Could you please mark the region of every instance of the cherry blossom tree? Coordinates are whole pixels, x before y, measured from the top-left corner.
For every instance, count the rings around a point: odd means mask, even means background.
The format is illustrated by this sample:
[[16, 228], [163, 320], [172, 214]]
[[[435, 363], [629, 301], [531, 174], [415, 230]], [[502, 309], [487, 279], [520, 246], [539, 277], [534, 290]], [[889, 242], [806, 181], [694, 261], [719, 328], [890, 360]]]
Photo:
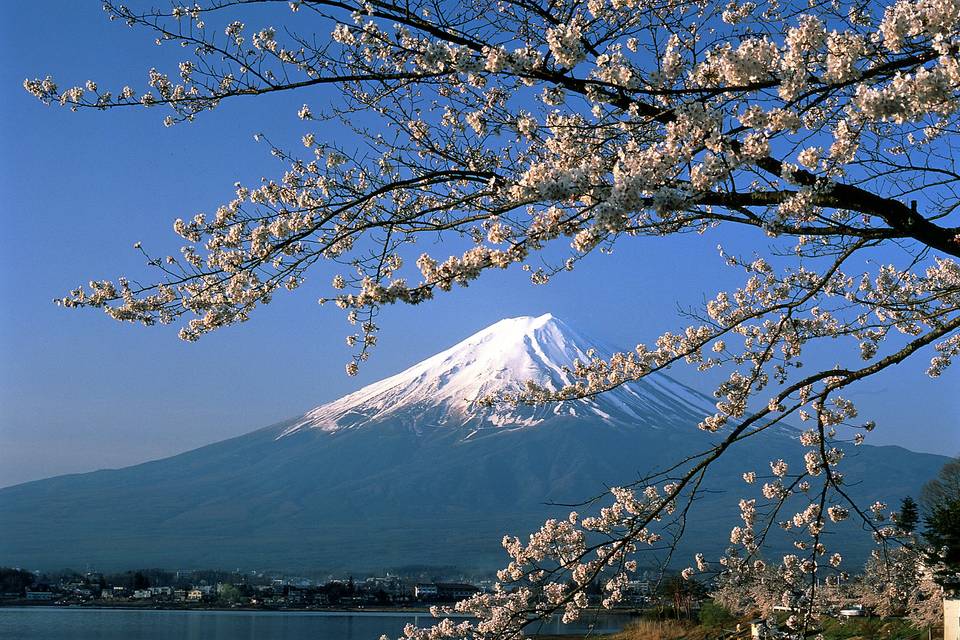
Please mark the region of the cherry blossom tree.
[[[109, 17], [184, 51], [178, 70], [150, 69], [148, 87], [107, 87], [94, 81], [64, 89], [50, 77], [25, 80], [24, 87], [42, 101], [77, 109], [155, 108], [166, 111], [165, 125], [181, 125], [232, 99], [287, 91], [302, 95], [303, 148], [270, 150], [288, 165], [284, 174], [244, 187], [213, 213], [175, 221], [174, 229], [186, 242], [179, 256], [145, 256], [155, 272], [151, 281], [94, 281], [59, 300], [66, 307], [97, 307], [121, 322], [177, 324], [186, 341], [246, 319], [280, 290], [299, 288], [315, 264], [342, 265], [325, 300], [344, 310], [357, 329], [346, 338], [357, 350], [346, 371], [354, 374], [376, 344], [378, 310], [391, 303], [418, 304], [470, 282], [492, 269], [523, 268], [537, 285], [546, 283], [591, 253], [630, 244], [636, 236], [665, 237], [732, 227], [755, 232], [757, 252], [746, 257], [721, 250], [722, 259], [743, 273], [743, 286], [716, 294], [685, 326], [629, 351], [574, 364], [577, 383], [557, 390], [535, 385], [494, 398], [490, 402], [545, 402], [596, 395], [674, 365], [723, 372], [714, 412], [699, 427], [721, 437], [710, 449], [633, 485], [612, 489], [610, 502], [594, 514], [548, 522], [527, 540], [504, 539], [511, 560], [496, 589], [456, 605], [478, 620], [444, 621], [431, 630], [407, 629], [408, 638], [517, 637], [530, 620], [560, 612], [569, 621], [588, 607], [587, 586], [602, 582], [605, 607], [619, 602], [640, 548], [659, 542], [664, 518], [682, 523], [709, 466], [747, 439], [789, 419], [808, 423], [802, 468], [773, 460], [769, 471], [744, 473], [749, 495], [741, 501], [742, 524], [730, 533], [735, 552], [714, 565], [700, 556], [684, 575], [719, 569], [729, 573], [773, 572], [797, 635], [815, 625], [817, 579], [842, 570], [842, 556], [825, 546], [824, 529], [850, 517], [860, 518], [880, 541], [897, 531], [882, 522], [887, 505], [859, 506], [851, 499], [839, 465], [849, 433], [858, 445], [874, 423], [859, 419], [847, 389], [914, 356], [929, 359], [929, 375], [937, 377], [960, 351], [960, 237], [957, 225], [960, 4], [954, 0], [715, 2], [707, 0], [517, 0], [445, 2], [438, 0], [203, 0], [199, 4], [161, 9], [104, 4]], [[797, 553], [766, 565], [757, 555], [771, 527], [796, 535]], [[836, 366], [800, 370], [813, 346], [824, 341], [853, 347]], [[351, 147], [321, 139], [327, 121], [341, 122], [355, 137]], [[422, 237], [440, 241], [442, 256], [411, 247]], [[321, 86], [339, 97], [323, 111], [316, 106]], [[544, 262], [553, 246], [567, 247], [566, 259]], [[273, 24], [248, 24], [252, 17], [277, 16]]]
[[934, 580], [934, 570], [926, 564], [922, 549], [905, 546], [885, 552], [879, 550], [873, 551], [858, 585], [858, 594], [863, 605], [878, 616], [905, 616], [918, 627], [937, 626], [943, 622], [943, 590]]

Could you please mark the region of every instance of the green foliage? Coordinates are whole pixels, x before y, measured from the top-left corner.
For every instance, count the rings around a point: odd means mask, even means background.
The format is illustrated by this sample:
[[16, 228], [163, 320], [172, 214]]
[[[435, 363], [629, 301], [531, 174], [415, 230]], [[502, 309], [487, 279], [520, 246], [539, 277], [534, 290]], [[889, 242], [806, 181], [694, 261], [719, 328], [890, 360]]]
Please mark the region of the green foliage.
[[229, 604], [239, 603], [243, 598], [243, 594], [237, 586], [228, 583], [223, 585], [220, 589], [219, 594], [219, 599], [223, 602]]
[[930, 548], [927, 554], [927, 561], [932, 566], [940, 566], [935, 573], [937, 583], [952, 591], [960, 590], [960, 521], [960, 457], [947, 463], [940, 471], [937, 477], [926, 484], [922, 491], [922, 501], [926, 512], [924, 538]]
[[699, 618], [702, 625], [713, 627], [719, 627], [728, 626], [735, 624], [736, 618], [732, 613], [722, 606], [711, 601], [705, 601], [702, 605], [699, 614]]
[[29, 572], [18, 569], [0, 567], [0, 593], [15, 593], [23, 595], [26, 588], [31, 586], [34, 582], [34, 576]]
[[938, 562], [943, 563], [942, 568], [936, 571], [935, 578], [937, 582], [946, 588], [953, 590], [960, 588], [960, 580], [956, 577], [960, 572], [960, 499], [952, 503], [935, 507], [926, 519], [925, 524], [924, 538], [931, 548], [927, 558], [934, 567]]
[[172, 584], [174, 579], [173, 574], [162, 570], [154, 568], [155, 569], [142, 569], [134, 571], [128, 571], [121, 573], [111, 574], [104, 576], [105, 582], [112, 585], [125, 587], [129, 589], [143, 589], [148, 588], [152, 585]]
[[926, 484], [921, 491], [921, 502], [925, 512], [928, 516], [939, 507], [945, 507], [960, 501], [960, 458], [955, 458], [944, 465], [938, 473], [937, 477]]
[[[724, 623], [708, 623], [704, 617], [704, 611], [712, 611], [707, 616], [730, 614], [720, 606], [707, 602], [701, 612], [701, 625], [693, 627], [686, 623], [675, 621], [638, 620], [630, 624], [619, 634], [612, 636], [612, 640], [715, 640], [722, 637], [720, 627], [734, 627], [738, 621], [748, 628], [745, 620], [730, 616]], [[927, 636], [926, 629], [920, 629], [901, 619], [857, 618], [841, 620], [825, 617], [821, 621], [822, 640], [926, 640]]]
[[822, 622], [822, 631], [824, 640], [867, 640], [898, 640], [910, 638], [926, 638], [926, 634], [923, 629], [918, 629], [905, 620], [898, 619], [860, 618], [841, 620], [826, 617]]
[[919, 522], [919, 510], [916, 502], [912, 497], [908, 496], [902, 500], [900, 509], [897, 515], [897, 526], [902, 532], [908, 535], [914, 533]]

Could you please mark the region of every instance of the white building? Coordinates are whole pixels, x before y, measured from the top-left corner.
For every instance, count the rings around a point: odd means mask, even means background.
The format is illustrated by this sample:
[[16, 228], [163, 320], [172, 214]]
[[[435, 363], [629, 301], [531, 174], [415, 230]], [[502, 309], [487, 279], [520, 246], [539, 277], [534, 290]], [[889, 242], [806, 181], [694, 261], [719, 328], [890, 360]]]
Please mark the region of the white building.
[[414, 591], [417, 598], [434, 598], [438, 596], [438, 589], [436, 584], [417, 584]]
[[944, 640], [960, 640], [960, 598], [944, 598]]

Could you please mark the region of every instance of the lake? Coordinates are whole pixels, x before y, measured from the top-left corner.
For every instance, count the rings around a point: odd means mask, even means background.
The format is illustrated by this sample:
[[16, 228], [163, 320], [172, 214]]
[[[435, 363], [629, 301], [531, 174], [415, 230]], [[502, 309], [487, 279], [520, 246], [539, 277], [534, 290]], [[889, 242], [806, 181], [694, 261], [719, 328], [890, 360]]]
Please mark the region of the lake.
[[[391, 612], [356, 612], [182, 611], [35, 607], [0, 607], [0, 640], [169, 640], [378, 640], [383, 633], [393, 638], [401, 637], [404, 626], [409, 623], [428, 627], [437, 620], [426, 614]], [[629, 616], [614, 614], [592, 614], [575, 624], [563, 625], [556, 619], [528, 632], [549, 635], [580, 635], [616, 632], [630, 620]]]

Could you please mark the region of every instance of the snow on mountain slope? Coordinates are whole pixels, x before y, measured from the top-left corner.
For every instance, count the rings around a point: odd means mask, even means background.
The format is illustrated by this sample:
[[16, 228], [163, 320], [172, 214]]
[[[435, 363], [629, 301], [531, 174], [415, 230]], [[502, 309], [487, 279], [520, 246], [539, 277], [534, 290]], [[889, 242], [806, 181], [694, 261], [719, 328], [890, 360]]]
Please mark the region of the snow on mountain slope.
[[398, 419], [417, 432], [432, 428], [445, 427], [465, 429], [468, 439], [481, 430], [532, 427], [553, 416], [590, 416], [605, 422], [659, 428], [683, 424], [691, 427], [713, 410], [709, 399], [665, 375], [659, 374], [619, 388], [596, 398], [531, 407], [480, 407], [477, 401], [498, 391], [517, 389], [530, 380], [554, 389], [574, 381], [565, 368], [576, 359], [587, 360], [587, 350], [594, 347], [601, 356], [609, 355], [596, 342], [585, 338], [549, 313], [538, 317], [521, 317], [501, 320], [461, 342], [399, 373], [310, 411], [279, 437], [305, 429], [318, 429], [330, 432]]

